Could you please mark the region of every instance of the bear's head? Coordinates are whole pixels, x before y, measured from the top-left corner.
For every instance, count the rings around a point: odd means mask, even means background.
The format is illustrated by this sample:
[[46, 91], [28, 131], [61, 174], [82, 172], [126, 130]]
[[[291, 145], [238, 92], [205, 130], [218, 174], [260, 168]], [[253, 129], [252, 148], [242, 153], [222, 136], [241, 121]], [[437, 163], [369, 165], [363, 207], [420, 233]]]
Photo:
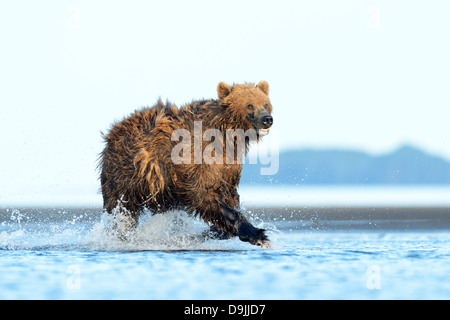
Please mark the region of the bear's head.
[[229, 114], [242, 123], [243, 129], [252, 128], [257, 131], [258, 136], [263, 136], [268, 134], [269, 130], [273, 123], [272, 110], [272, 106], [268, 96], [269, 90], [269, 84], [265, 81], [261, 81], [258, 85], [250, 84], [235, 84], [231, 86], [224, 82], [220, 82], [217, 89], [219, 98], [222, 105], [226, 107]]

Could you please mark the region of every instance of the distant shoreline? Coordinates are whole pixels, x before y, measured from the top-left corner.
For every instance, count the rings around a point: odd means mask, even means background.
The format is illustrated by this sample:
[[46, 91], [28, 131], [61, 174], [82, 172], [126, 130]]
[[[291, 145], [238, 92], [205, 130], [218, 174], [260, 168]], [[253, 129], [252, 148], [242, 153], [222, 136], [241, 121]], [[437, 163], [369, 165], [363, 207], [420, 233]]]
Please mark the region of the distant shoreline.
[[377, 185], [396, 185], [400, 186], [437, 184], [450, 186], [450, 162], [445, 158], [430, 154], [423, 150], [411, 145], [404, 145], [388, 153], [375, 155], [359, 150], [333, 149], [293, 149], [280, 152], [278, 156], [278, 162], [269, 164], [278, 169], [274, 175], [262, 175], [262, 167], [267, 169], [268, 165], [258, 164], [248, 164], [244, 166], [241, 183], [259, 183], [264, 184], [275, 182], [286, 185], [342, 185], [357, 184], [366, 186]]

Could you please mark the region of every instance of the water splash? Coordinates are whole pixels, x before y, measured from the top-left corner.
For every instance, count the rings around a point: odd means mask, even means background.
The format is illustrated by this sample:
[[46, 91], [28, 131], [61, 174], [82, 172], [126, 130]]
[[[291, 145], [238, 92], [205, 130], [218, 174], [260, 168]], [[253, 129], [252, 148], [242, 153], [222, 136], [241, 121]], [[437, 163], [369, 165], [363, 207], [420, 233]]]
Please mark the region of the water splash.
[[[137, 228], [126, 232], [117, 229], [118, 221], [123, 222], [121, 215], [112, 215], [96, 210], [36, 210], [20, 210], [14, 209], [0, 212], [0, 250], [54, 250], [109, 251], [136, 251], [159, 250], [167, 251], [180, 250], [253, 250], [259, 249], [247, 243], [241, 242], [237, 237], [227, 240], [218, 240], [206, 239], [201, 234], [209, 228], [202, 220], [193, 218], [183, 211], [175, 210], [162, 214], [152, 215], [148, 212], [141, 217]], [[269, 229], [270, 237], [277, 232], [275, 226], [266, 225], [263, 221], [258, 220], [254, 223], [261, 228]]]
[[85, 240], [85, 245], [90, 248], [96, 250], [119, 251], [167, 250], [172, 250], [195, 249], [202, 245], [204, 241], [200, 234], [205, 230], [206, 225], [200, 225], [185, 213], [181, 211], [171, 211], [164, 214], [151, 216], [153, 215], [148, 214], [141, 217], [140, 222], [136, 229], [123, 231], [121, 222], [123, 222], [122, 217], [111, 215], [104, 213], [98, 223], [93, 226]]

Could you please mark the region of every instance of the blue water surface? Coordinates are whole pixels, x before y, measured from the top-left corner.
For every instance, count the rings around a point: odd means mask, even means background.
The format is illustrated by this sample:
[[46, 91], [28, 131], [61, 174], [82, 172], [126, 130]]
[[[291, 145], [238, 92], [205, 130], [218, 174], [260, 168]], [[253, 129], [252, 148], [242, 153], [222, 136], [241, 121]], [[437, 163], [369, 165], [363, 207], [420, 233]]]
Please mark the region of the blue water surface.
[[76, 211], [64, 211], [64, 220], [27, 219], [27, 210], [7, 210], [0, 225], [0, 299], [450, 299], [450, 233], [446, 231], [421, 230], [412, 232], [352, 230], [324, 230], [284, 228], [296, 222], [255, 222], [268, 228], [272, 243], [271, 249], [263, 249], [235, 239], [202, 241], [199, 236], [205, 229], [204, 223], [179, 212], [144, 219], [135, 236], [126, 242], [112, 237], [107, 231], [107, 217], [91, 219]]

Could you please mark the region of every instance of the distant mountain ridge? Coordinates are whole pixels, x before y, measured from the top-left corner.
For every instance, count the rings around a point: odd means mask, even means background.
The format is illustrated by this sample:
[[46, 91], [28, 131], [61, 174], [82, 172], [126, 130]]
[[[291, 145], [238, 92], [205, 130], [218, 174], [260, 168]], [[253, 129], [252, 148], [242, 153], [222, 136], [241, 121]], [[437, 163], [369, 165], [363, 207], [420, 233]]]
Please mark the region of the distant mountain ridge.
[[241, 184], [248, 185], [262, 184], [301, 185], [348, 185], [352, 184], [367, 185], [411, 185], [415, 184], [422, 185], [431, 184], [435, 185], [450, 184], [450, 163], [444, 159], [427, 153], [412, 146], [405, 145], [390, 153], [377, 156], [373, 156], [364, 152], [345, 150], [321, 150], [305, 149], [280, 152], [279, 159], [279, 170], [277, 174], [270, 176], [264, 176], [260, 174], [260, 168], [269, 165], [253, 164], [245, 164], [242, 176]]

